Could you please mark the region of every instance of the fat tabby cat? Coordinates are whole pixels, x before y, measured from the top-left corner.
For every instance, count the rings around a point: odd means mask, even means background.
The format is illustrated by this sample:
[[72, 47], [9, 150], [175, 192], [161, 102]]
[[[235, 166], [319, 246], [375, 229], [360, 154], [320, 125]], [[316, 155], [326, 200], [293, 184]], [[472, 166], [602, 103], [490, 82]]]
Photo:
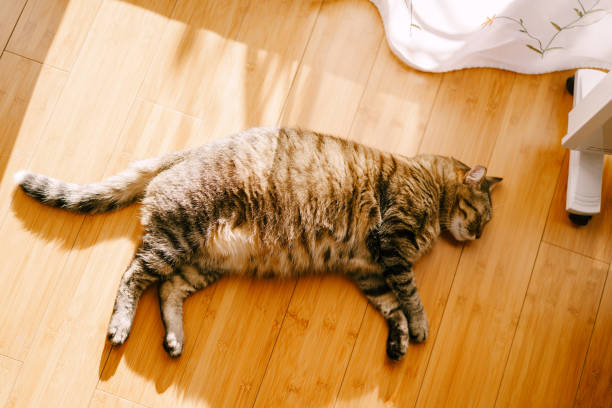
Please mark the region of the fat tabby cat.
[[478, 239], [492, 214], [490, 191], [502, 179], [487, 177], [484, 166], [469, 167], [454, 158], [430, 155], [411, 158], [387, 153], [343, 139], [307, 131], [285, 128], [253, 128], [200, 147], [134, 163], [124, 172], [94, 184], [78, 185], [23, 171], [16, 174], [16, 181], [28, 195], [48, 205], [82, 213], [101, 213], [126, 206], [136, 201], [142, 201], [141, 220], [144, 230], [141, 243], [121, 280], [108, 331], [109, 342], [118, 346], [127, 340], [141, 294], [151, 284], [158, 283], [161, 312], [166, 332], [163, 344], [170, 356], [178, 357], [183, 349], [182, 307], [186, 297], [228, 275], [263, 277], [293, 277], [309, 273], [343, 273], [351, 277], [388, 323], [387, 355], [397, 361], [406, 353], [409, 341], [423, 342], [428, 334], [428, 323], [415, 283], [413, 265], [445, 229], [458, 241]]

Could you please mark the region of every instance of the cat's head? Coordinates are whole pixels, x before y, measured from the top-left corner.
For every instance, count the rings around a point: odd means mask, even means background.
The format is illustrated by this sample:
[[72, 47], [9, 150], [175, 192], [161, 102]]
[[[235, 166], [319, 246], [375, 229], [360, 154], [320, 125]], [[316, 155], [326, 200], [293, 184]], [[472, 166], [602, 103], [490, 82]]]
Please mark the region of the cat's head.
[[480, 237], [485, 226], [491, 218], [492, 214], [492, 207], [490, 193], [492, 190], [502, 179], [497, 177], [486, 177], [486, 167], [478, 165], [466, 171], [457, 186], [456, 195], [456, 199], [450, 210], [447, 227], [456, 240], [460, 241], [473, 240]]

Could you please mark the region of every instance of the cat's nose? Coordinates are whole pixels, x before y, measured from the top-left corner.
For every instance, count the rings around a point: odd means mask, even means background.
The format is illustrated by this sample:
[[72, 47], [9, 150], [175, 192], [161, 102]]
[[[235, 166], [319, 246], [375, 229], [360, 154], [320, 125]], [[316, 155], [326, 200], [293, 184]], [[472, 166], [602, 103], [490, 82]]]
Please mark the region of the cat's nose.
[[476, 239], [479, 239], [481, 236], [481, 231], [477, 231], [479, 232], [476, 232]]

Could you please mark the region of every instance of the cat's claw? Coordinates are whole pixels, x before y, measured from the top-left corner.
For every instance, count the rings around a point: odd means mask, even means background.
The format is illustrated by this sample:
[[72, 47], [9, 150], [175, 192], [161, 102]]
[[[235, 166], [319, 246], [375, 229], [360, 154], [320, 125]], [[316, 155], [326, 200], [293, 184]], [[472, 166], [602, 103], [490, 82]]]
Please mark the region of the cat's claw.
[[183, 349], [183, 341], [177, 337], [174, 333], [168, 333], [165, 338], [163, 344], [164, 348], [168, 353], [171, 357], [175, 358], [179, 357], [182, 353]]
[[410, 336], [411, 340], [417, 343], [422, 343], [427, 339], [428, 333], [428, 323], [427, 318], [424, 312], [418, 314], [410, 316], [409, 326]]

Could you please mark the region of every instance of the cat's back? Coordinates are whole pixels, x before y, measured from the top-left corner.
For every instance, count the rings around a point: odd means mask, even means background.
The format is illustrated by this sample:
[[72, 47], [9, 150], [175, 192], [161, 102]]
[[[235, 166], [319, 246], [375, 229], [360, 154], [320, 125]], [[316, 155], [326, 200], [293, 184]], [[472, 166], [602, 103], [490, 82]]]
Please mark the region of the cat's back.
[[335, 137], [314, 132], [290, 128], [268, 127], [270, 128], [251, 128], [224, 139], [212, 142], [193, 151], [188, 159], [168, 172], [167, 179], [197, 178], [192, 180], [206, 184], [203, 188], [214, 191], [219, 190], [242, 188], [257, 194], [269, 193], [272, 188], [274, 193], [297, 194], [299, 199], [309, 191], [320, 196], [322, 193], [341, 194], [351, 189], [354, 181], [372, 179], [377, 171], [376, 167], [379, 161], [378, 152], [365, 146]]
[[232, 267], [246, 270], [254, 265], [259, 274], [288, 274], [288, 269], [324, 270], [336, 264], [342, 259], [367, 257], [364, 239], [368, 229], [377, 221], [378, 214], [375, 186], [382, 154], [364, 146], [337, 138], [312, 132], [285, 128], [253, 128], [192, 151], [189, 158], [158, 176], [151, 184], [143, 201], [146, 213], [178, 214], [183, 218], [194, 220], [206, 220], [204, 239], [207, 249], [220, 260], [227, 256]]

